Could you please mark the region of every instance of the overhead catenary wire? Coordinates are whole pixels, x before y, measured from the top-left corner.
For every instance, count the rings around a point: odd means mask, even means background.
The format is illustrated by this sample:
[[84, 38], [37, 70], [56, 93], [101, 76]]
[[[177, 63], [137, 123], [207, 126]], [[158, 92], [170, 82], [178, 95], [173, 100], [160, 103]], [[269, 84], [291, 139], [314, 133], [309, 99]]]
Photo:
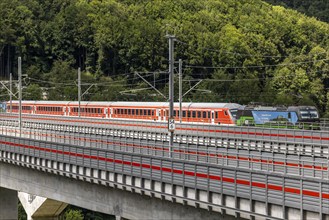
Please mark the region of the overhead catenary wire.
[[185, 65], [186, 68], [190, 68], [207, 69], [241, 69], [258, 68], [274, 67], [281, 66], [287, 66], [303, 64], [319, 62], [324, 61], [329, 61], [329, 59], [322, 59], [320, 60], [315, 60], [302, 62], [290, 63], [285, 63], [269, 65], [264, 65], [246, 66], [231, 66], [227, 67], [223, 66], [209, 66], [191, 65]]
[[[291, 56], [289, 55], [285, 56], [279, 55], [256, 55], [241, 53], [229, 51], [221, 49], [216, 49], [205, 47], [200, 47], [201, 50], [204, 50], [209, 51], [222, 53], [227, 54], [242, 56], [247, 57], [253, 57], [270, 58], [286, 58]], [[176, 38], [176, 42], [186, 45], [191, 46], [189, 43], [184, 42], [177, 39]], [[327, 54], [327, 52], [322, 52], [320, 53], [316, 53], [313, 55]]]

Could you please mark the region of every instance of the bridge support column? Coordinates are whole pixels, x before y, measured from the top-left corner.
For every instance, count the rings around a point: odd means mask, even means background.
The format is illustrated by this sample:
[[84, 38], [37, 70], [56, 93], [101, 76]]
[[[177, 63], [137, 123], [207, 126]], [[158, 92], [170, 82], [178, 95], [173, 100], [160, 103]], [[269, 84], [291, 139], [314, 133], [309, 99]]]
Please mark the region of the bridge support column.
[[18, 196], [27, 214], [28, 218], [28, 220], [58, 220], [59, 216], [62, 212], [67, 206], [68, 204], [54, 200], [32, 195], [26, 193], [20, 192]]
[[14, 220], [18, 219], [18, 202], [17, 191], [4, 188], [0, 188], [0, 220]]

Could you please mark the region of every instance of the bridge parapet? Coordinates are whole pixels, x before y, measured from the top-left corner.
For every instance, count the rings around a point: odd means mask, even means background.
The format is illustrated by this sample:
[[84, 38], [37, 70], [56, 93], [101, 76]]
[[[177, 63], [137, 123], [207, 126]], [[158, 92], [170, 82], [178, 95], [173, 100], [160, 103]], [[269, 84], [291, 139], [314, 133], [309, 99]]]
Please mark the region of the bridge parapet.
[[[245, 217], [256, 216], [276, 219], [297, 217], [302, 219], [306, 216], [321, 219], [329, 218], [329, 195], [328, 170], [320, 172], [322, 176], [292, 175], [297, 171], [276, 173], [269, 169], [252, 169], [252, 167], [233, 166], [229, 164], [215, 163], [209, 159], [212, 155], [176, 152], [173, 158], [167, 158], [168, 151], [163, 150], [159, 151], [154, 148], [143, 148], [144, 144], [151, 144], [143, 141], [139, 143], [131, 142], [133, 148], [124, 144], [104, 143], [105, 137], [94, 141], [92, 146], [78, 146], [73, 143], [69, 144], [59, 143], [59, 137], [53, 137], [53, 141], [37, 140], [0, 135], [1, 140], [0, 147], [0, 158], [2, 162], [10, 163], [85, 181], [126, 190], [201, 208], [221, 212], [225, 212]], [[84, 138], [80, 143], [94, 137], [83, 134]], [[222, 158], [222, 160], [228, 162], [229, 158]], [[215, 161], [221, 161], [217, 156]], [[179, 155], [188, 157], [183, 159]], [[240, 165], [247, 161], [240, 161]], [[301, 169], [299, 164], [297, 169]]]

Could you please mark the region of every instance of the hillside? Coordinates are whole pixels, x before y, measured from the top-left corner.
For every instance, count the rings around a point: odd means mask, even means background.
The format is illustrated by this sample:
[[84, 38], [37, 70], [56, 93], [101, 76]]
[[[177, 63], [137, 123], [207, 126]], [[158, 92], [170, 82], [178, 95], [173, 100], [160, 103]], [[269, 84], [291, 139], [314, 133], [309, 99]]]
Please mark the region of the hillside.
[[175, 44], [175, 57], [184, 60], [184, 87], [185, 91], [198, 80], [203, 79], [202, 83], [192, 92], [185, 97], [185, 101], [227, 101], [245, 103], [252, 101], [261, 101], [269, 103], [294, 104], [316, 104], [323, 112], [328, 108], [328, 91], [329, 25], [291, 10], [278, 6], [273, 6], [260, 0], [207, 0], [203, 1], [191, 0], [174, 1], [170, 0], [139, 1], [125, 0], [1, 0], [0, 5], [0, 36], [1, 62], [0, 74], [6, 76], [8, 52], [11, 71], [15, 73], [17, 55], [23, 56], [24, 73], [29, 74], [26, 98], [39, 98], [40, 87], [48, 88], [49, 99], [62, 99], [69, 100], [77, 98], [75, 84], [78, 65], [84, 70], [83, 80], [96, 83], [84, 98], [94, 100], [164, 100], [161, 96], [157, 96], [150, 90], [138, 92], [136, 96], [128, 96], [127, 92], [119, 93], [121, 91], [148, 87], [134, 72], [140, 72], [159, 89], [167, 94], [167, 74], [153, 72], [165, 71], [168, 67], [168, 41], [165, 33], [175, 34], [178, 39]]
[[329, 1], [323, 0], [289, 0], [291, 1], [283, 0], [265, 0], [268, 2], [275, 5], [282, 5], [282, 6], [294, 9], [309, 16], [312, 16], [326, 22], [329, 22]]

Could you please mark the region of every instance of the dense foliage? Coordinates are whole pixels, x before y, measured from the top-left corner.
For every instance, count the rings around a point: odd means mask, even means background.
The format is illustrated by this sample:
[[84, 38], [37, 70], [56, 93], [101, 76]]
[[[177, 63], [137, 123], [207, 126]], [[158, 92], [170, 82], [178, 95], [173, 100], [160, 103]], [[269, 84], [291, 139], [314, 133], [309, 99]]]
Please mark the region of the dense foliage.
[[297, 10], [310, 16], [313, 16], [323, 21], [329, 22], [329, 1], [325, 0], [265, 0], [268, 2], [272, 4], [286, 6], [284, 7], [289, 7]]
[[328, 73], [329, 25], [281, 6], [273, 6], [260, 0], [200, 0], [156, 0], [152, 1], [110, 0], [2, 0], [0, 4], [0, 42], [1, 64], [0, 73], [6, 78], [7, 69], [16, 74], [16, 62], [18, 55], [23, 57], [23, 72], [28, 75], [24, 81], [27, 88], [24, 92], [24, 99], [39, 99], [43, 90], [51, 100], [77, 100], [77, 68], [82, 67], [83, 91], [90, 90], [82, 97], [86, 100], [165, 100], [134, 73], [138, 72], [162, 92], [167, 95], [168, 74], [162, 73], [168, 69], [168, 40], [165, 33], [175, 34], [178, 39], [175, 43], [175, 59], [183, 58], [184, 82], [183, 87], [185, 91], [202, 79], [198, 86], [184, 97], [184, 101], [237, 102], [243, 104], [252, 101], [285, 104], [314, 104], [323, 112], [329, 113], [329, 80]]
[[59, 219], [72, 220], [115, 220], [115, 216], [105, 214], [101, 213], [95, 212], [81, 208], [72, 205], [68, 205], [66, 209], [64, 211], [59, 218]]

